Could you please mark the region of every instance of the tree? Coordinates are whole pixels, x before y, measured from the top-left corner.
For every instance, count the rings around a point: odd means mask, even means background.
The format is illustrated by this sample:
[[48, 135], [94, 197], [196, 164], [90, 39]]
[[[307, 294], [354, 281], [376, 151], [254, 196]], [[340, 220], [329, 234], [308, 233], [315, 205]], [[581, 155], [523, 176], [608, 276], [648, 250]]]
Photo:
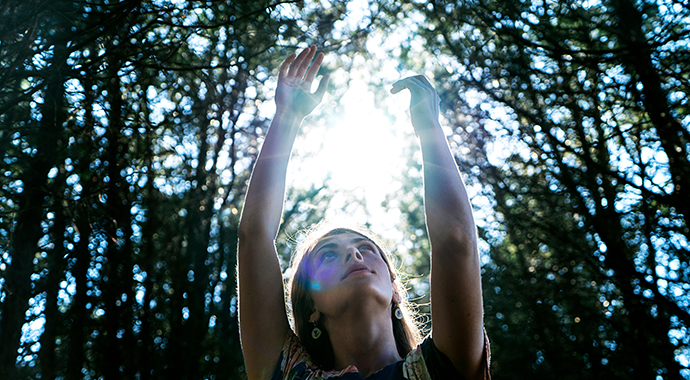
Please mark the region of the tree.
[[[234, 272], [238, 214], [245, 185], [262, 136], [269, 125], [261, 103], [270, 98], [271, 76], [287, 51], [314, 41], [345, 53], [357, 46], [359, 34], [332, 38], [333, 24], [344, 15], [346, 1], [323, 8], [316, 4], [231, 1], [196, 2], [128, 1], [67, 2], [7, 1], [0, 8], [5, 22], [1, 28], [0, 147], [3, 159], [0, 234], [0, 378], [240, 378], [244, 376], [238, 337]], [[302, 209], [300, 202], [326, 202], [328, 197], [317, 190], [291, 198], [294, 210]], [[311, 219], [308, 211], [293, 217]]]

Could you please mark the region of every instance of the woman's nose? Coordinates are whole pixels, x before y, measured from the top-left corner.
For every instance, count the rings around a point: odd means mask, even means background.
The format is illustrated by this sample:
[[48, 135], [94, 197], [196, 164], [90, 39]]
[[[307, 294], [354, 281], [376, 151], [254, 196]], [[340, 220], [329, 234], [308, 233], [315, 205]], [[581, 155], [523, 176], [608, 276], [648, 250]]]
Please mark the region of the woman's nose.
[[346, 251], [345, 258], [345, 262], [348, 262], [353, 259], [359, 261], [363, 260], [363, 257], [358, 249], [354, 247], [348, 247]]

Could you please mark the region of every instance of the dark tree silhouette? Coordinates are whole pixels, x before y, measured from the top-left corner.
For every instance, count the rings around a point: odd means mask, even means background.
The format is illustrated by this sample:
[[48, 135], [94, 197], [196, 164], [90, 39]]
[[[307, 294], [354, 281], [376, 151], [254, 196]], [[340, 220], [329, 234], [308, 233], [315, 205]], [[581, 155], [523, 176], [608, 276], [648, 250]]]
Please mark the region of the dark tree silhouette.
[[[688, 8], [671, 2], [615, 0], [599, 2], [437, 1], [386, 6], [390, 25], [412, 14], [420, 20], [419, 31], [439, 68], [435, 80], [442, 88], [447, 120], [453, 126], [460, 167], [494, 204], [495, 214], [480, 231], [490, 246], [490, 262], [485, 268], [486, 325], [493, 342], [495, 378], [617, 378], [646, 377], [681, 378], [688, 375], [687, 358], [688, 291], [688, 202], [684, 200], [690, 167], [690, 134], [686, 112], [688, 88]], [[401, 60], [415, 63], [411, 39], [403, 42]]]
[[[270, 100], [270, 78], [287, 52], [312, 42], [345, 53], [357, 48], [361, 33], [332, 38], [333, 23], [344, 16], [345, 3], [322, 9], [297, 2], [241, 1], [175, 2], [159, 1], [8, 1], [0, 5], [3, 20], [0, 36], [0, 148], [3, 168], [0, 195], [0, 349], [0, 378], [129, 379], [180, 378], [244, 378], [237, 326], [235, 263], [238, 213], [250, 168], [268, 124], [260, 112], [261, 101]], [[327, 202], [329, 197], [318, 189], [291, 197], [294, 212], [286, 214], [286, 226], [315, 219], [315, 212], [301, 208], [301, 202]]]

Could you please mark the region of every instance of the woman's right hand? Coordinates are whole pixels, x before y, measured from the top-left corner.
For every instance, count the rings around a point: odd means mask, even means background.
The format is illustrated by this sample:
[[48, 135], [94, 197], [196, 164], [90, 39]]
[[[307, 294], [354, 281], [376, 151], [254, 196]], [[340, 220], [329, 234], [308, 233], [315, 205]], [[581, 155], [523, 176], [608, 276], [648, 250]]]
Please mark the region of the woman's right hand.
[[[294, 53], [287, 58], [281, 65], [279, 74], [275, 100], [277, 108], [277, 113], [289, 115], [302, 119], [312, 112], [317, 105], [321, 102], [325, 93], [329, 80], [329, 75], [327, 74], [322, 78], [316, 91], [311, 94], [311, 86], [314, 79], [319, 70], [324, 57], [323, 53], [319, 53], [314, 60], [317, 46], [313, 45], [304, 50], [298, 55]], [[313, 65], [309, 66], [314, 58]]]

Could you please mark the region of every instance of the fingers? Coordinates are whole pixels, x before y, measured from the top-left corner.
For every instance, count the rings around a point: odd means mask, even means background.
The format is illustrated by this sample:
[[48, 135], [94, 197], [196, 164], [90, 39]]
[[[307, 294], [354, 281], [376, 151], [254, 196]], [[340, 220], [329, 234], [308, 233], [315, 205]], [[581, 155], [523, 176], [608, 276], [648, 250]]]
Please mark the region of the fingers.
[[301, 63], [296, 77], [301, 79], [304, 78], [305, 74], [311, 63], [316, 51], [316, 47], [317, 46], [313, 45], [308, 49], [308, 53], [305, 58]]
[[279, 71], [279, 78], [285, 77], [288, 73], [288, 70], [291, 64], [295, 59], [297, 54], [293, 53], [287, 58], [285, 60], [281, 65]]
[[319, 53], [314, 60], [314, 61], [309, 69], [306, 74], [305, 81], [310, 84], [314, 79], [318, 72], [322, 62], [323, 62], [324, 57], [324, 53]]
[[[324, 59], [324, 54], [320, 53], [316, 55], [317, 46], [313, 45], [297, 54], [293, 53], [281, 64], [279, 74], [279, 80], [284, 80], [289, 79], [290, 82], [308, 91], [319, 70]], [[327, 88], [329, 80], [329, 76], [325, 75], [321, 80], [317, 89], [314, 95], [320, 101], [323, 97]]]
[[303, 78], [308, 66], [316, 51], [316, 47], [313, 45], [308, 48], [303, 50], [291, 64], [288, 74], [289, 77], [295, 77], [301, 79]]
[[415, 75], [417, 76], [407, 77], [398, 81], [394, 83], [390, 91], [392, 94], [396, 94], [406, 88], [410, 90], [411, 92], [426, 89], [434, 90], [435, 91], [433, 87], [426, 77], [422, 75]]
[[394, 83], [390, 91], [393, 95], [401, 91], [406, 88], [408, 88], [408, 84], [410, 81], [410, 77], [406, 77], [408, 78], [401, 79]]
[[330, 74], [325, 74], [321, 79], [319, 83], [319, 85], [314, 95], [319, 102], [322, 100], [328, 86], [329, 81], [330, 77]]
[[279, 73], [279, 78], [296, 78], [302, 80], [307, 84], [311, 84], [316, 76], [324, 59], [324, 54], [320, 53], [314, 58], [316, 51], [316, 46], [313, 45], [305, 49], [297, 55], [294, 53], [289, 56], [281, 65]]

